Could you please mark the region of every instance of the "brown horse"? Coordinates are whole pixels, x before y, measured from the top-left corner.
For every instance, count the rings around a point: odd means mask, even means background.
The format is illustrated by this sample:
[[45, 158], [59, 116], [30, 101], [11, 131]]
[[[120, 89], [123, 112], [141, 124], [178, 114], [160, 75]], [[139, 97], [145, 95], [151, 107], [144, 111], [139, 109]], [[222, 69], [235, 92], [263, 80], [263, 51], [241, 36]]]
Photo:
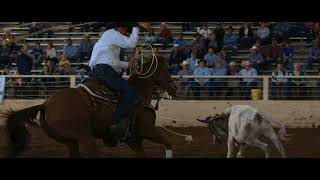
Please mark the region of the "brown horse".
[[[69, 150], [69, 157], [95, 157], [99, 156], [99, 150], [96, 144], [96, 139], [103, 139], [106, 145], [112, 146], [109, 143], [111, 138], [105, 128], [110, 126], [112, 122], [115, 108], [118, 104], [99, 100], [90, 95], [87, 91], [80, 87], [77, 88], [70, 88], [64, 89], [51, 96], [43, 104], [17, 111], [12, 111], [5, 114], [6, 120], [6, 127], [9, 138], [9, 156], [14, 157], [22, 152], [30, 140], [30, 135], [27, 130], [26, 123], [34, 125], [39, 123], [36, 123], [36, 115], [40, 112], [40, 126], [48, 136], [61, 143], [67, 146]], [[176, 91], [176, 87], [168, 72], [167, 66], [163, 57], [157, 55], [158, 61], [158, 65], [155, 63], [146, 62], [143, 69], [155, 69], [154, 73], [150, 77], [144, 78], [137, 74], [132, 74], [128, 80], [131, 85], [136, 88], [140, 100], [136, 103], [134, 108], [131, 113], [134, 120], [132, 125], [133, 137], [129, 140], [125, 142], [139, 156], [145, 156], [144, 150], [142, 145], [143, 139], [147, 139], [153, 142], [164, 145], [166, 149], [166, 157], [172, 157], [172, 147], [168, 140], [160, 134], [159, 130], [155, 125], [156, 114], [154, 109], [150, 105], [152, 98], [152, 90], [155, 84], [166, 90], [170, 95], [174, 95]]]

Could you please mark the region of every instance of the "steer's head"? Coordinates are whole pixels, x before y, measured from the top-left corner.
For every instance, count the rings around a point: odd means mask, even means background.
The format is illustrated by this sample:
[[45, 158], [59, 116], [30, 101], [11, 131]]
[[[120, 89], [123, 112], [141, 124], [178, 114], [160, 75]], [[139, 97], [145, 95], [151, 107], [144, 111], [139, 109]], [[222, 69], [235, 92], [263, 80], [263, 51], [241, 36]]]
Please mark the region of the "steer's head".
[[217, 114], [209, 116], [204, 119], [197, 119], [198, 121], [209, 124], [208, 125], [208, 127], [210, 131], [217, 139], [220, 144], [222, 144], [226, 143], [228, 136], [228, 123], [229, 115], [222, 113], [221, 115]]

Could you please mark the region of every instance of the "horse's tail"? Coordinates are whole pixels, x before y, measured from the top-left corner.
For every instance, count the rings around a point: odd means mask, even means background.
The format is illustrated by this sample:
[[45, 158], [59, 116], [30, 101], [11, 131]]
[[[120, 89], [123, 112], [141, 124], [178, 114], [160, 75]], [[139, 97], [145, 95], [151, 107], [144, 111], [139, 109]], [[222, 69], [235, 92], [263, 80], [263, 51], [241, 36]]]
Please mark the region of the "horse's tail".
[[[16, 156], [23, 151], [27, 144], [29, 143], [30, 139], [30, 135], [26, 127], [26, 123], [30, 124], [31, 125], [36, 125], [36, 117], [39, 111], [41, 112], [41, 116], [39, 117], [44, 118], [43, 114], [42, 116], [44, 110], [43, 105], [38, 105], [24, 109], [16, 111], [9, 110], [8, 112], [4, 113], [4, 116], [6, 125], [6, 129], [8, 134], [9, 140], [9, 146], [10, 156]], [[41, 118], [40, 122], [43, 120]]]

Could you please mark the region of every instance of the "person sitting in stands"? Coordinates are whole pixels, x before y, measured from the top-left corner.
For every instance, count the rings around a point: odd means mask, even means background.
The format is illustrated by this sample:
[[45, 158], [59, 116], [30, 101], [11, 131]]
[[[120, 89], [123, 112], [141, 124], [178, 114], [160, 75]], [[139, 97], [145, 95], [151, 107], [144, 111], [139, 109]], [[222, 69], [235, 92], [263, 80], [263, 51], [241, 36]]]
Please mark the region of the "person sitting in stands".
[[[194, 96], [199, 97], [200, 95], [200, 88], [204, 88], [207, 96], [209, 95], [210, 97], [210, 88], [211, 84], [210, 82], [210, 78], [194, 78], [194, 80], [192, 84], [192, 88], [194, 93]], [[195, 69], [193, 75], [196, 76], [208, 76], [212, 75], [210, 68], [206, 67], [205, 60], [204, 62], [203, 60], [199, 62], [199, 66]]]
[[288, 79], [286, 78], [278, 78], [275, 76], [289, 76], [289, 73], [284, 69], [284, 65], [280, 63], [277, 64], [277, 69], [273, 72], [272, 73], [273, 78], [270, 84], [272, 97], [273, 96], [276, 96], [276, 90], [282, 87], [283, 89], [283, 96], [287, 97], [290, 96], [290, 93], [288, 85]]
[[178, 92], [181, 92], [178, 94], [184, 95], [182, 96], [187, 96], [188, 92], [190, 91], [193, 79], [191, 78], [183, 78], [183, 76], [189, 75], [189, 76], [193, 75], [193, 73], [189, 68], [189, 63], [187, 61], [183, 61], [182, 66], [183, 67], [182, 70], [179, 71], [178, 74], [180, 77], [178, 83], [179, 81], [179, 88]]
[[69, 37], [66, 41], [67, 44], [64, 46], [63, 51], [63, 52], [71, 62], [76, 62], [77, 60], [78, 47], [77, 46], [72, 44], [72, 39], [70, 38]]
[[181, 50], [178, 44], [175, 44], [171, 53], [170, 54], [169, 62], [168, 65], [169, 63], [169, 68], [170, 74], [175, 75], [181, 70], [181, 66], [180, 65], [184, 59], [185, 59], [184, 54]]
[[[210, 91], [214, 96], [221, 96], [223, 94], [223, 90], [225, 86], [225, 79], [221, 78], [215, 78], [213, 79], [212, 80], [212, 84], [211, 82], [212, 87]], [[215, 64], [215, 66], [212, 71], [212, 75], [215, 76], [223, 76], [227, 75], [227, 69], [223, 65], [221, 61], [217, 61]]]
[[[307, 95], [306, 82], [301, 78], [293, 78], [295, 79], [291, 79], [290, 83], [289, 81], [289, 86], [298, 91], [297, 96], [298, 94], [299, 98], [303, 98]], [[305, 74], [301, 69], [299, 64], [298, 63], [294, 63], [294, 70], [289, 73], [290, 76], [304, 76]]]
[[191, 53], [191, 57], [185, 60], [188, 62], [190, 70], [193, 72], [195, 72], [193, 71], [197, 68], [199, 60], [199, 59], [196, 58], [197, 53], [195, 52], [197, 51], [192, 51]]
[[227, 50], [232, 50], [232, 54], [234, 54], [235, 55], [237, 51], [238, 47], [237, 43], [238, 41], [238, 36], [234, 31], [233, 27], [231, 26], [229, 26], [228, 31], [225, 33], [224, 38], [224, 48], [229, 49]]
[[207, 65], [209, 68], [213, 68], [215, 63], [217, 62], [218, 56], [214, 53], [214, 49], [211, 47], [208, 48], [208, 53], [204, 56], [204, 60], [205, 60]]
[[[248, 99], [250, 95], [251, 89], [253, 89], [257, 87], [257, 83], [256, 79], [252, 78], [242, 78], [241, 82], [240, 83], [240, 91], [241, 96], [246, 97], [244, 98]], [[257, 74], [257, 73], [256, 69], [252, 67], [250, 61], [248, 60], [246, 61], [244, 61], [244, 69], [242, 69], [239, 73], [240, 76], [256, 76]]]
[[42, 59], [45, 53], [44, 52], [41, 48], [39, 41], [38, 43], [37, 41], [36, 46], [32, 51], [31, 53], [33, 58], [33, 63], [35, 67], [35, 69], [37, 69], [41, 67]]
[[58, 64], [59, 59], [58, 61], [57, 51], [55, 47], [54, 47], [52, 42], [49, 42], [47, 47], [46, 50], [46, 56], [56, 64], [57, 62]]

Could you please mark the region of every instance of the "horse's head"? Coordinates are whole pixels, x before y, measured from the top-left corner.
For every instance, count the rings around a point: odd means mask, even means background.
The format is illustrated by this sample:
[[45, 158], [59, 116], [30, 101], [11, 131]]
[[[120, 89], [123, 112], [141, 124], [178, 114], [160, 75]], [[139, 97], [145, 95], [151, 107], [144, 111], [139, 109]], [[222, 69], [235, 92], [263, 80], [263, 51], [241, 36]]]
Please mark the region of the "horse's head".
[[154, 80], [155, 84], [159, 86], [163, 89], [167, 91], [169, 95], [174, 96], [176, 92], [177, 88], [174, 82], [169, 73], [168, 67], [166, 62], [164, 58], [161, 56], [158, 57], [159, 64], [156, 71], [154, 76]]
[[140, 69], [142, 73], [137, 74], [136, 77], [138, 78], [142, 78], [149, 79], [154, 84], [158, 86], [168, 92], [169, 95], [174, 96], [176, 92], [177, 88], [174, 82], [169, 73], [167, 64], [164, 57], [156, 55], [152, 57], [149, 56], [145, 62], [139, 62], [139, 64], [137, 68], [138, 72]]

